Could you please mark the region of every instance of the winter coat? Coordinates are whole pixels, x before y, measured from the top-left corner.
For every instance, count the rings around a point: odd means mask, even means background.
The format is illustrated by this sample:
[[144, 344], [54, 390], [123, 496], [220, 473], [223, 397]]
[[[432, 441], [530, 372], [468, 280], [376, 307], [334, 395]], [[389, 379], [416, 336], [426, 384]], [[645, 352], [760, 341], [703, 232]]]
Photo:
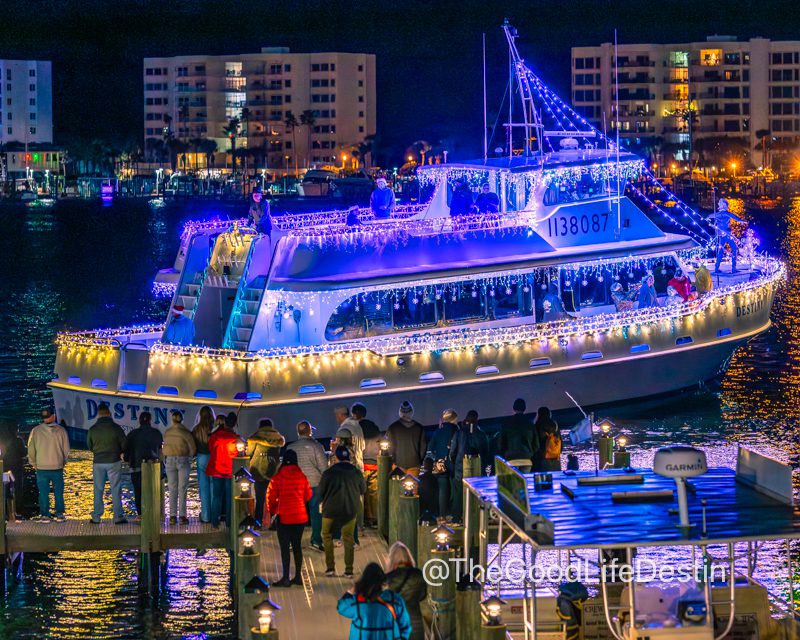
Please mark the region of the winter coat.
[[388, 427], [386, 434], [390, 444], [390, 452], [396, 465], [403, 469], [420, 467], [426, 451], [424, 429], [420, 423], [412, 419], [400, 418]]
[[558, 288], [556, 284], [551, 282], [549, 286], [548, 294], [543, 298], [543, 322], [550, 322], [564, 319], [568, 317], [562, 300], [558, 292]]
[[409, 640], [411, 632], [411, 626], [408, 611], [402, 598], [392, 591], [386, 590], [374, 601], [367, 601], [360, 596], [356, 596], [350, 593], [345, 593], [338, 602], [337, 610], [340, 615], [353, 620], [350, 631], [349, 640]]
[[377, 465], [377, 457], [380, 452], [380, 442], [382, 438], [382, 434], [378, 426], [371, 420], [365, 418], [359, 421], [365, 441], [364, 460], [364, 464], [371, 465]]
[[139, 426], [127, 435], [124, 453], [124, 459], [130, 466], [132, 470], [136, 471], [140, 470], [142, 462], [146, 460], [159, 460], [163, 440], [161, 432], [157, 429], [151, 426]]
[[209, 453], [208, 440], [210, 436], [210, 431], [202, 435], [198, 432], [199, 425], [195, 425], [192, 431], [192, 435], [195, 442], [197, 455], [208, 455]]
[[328, 460], [323, 447], [320, 443], [310, 436], [302, 436], [297, 440], [289, 444], [286, 450], [293, 450], [297, 455], [299, 467], [308, 480], [310, 486], [313, 488], [318, 487], [322, 474], [329, 467]]
[[237, 456], [236, 444], [239, 440], [238, 435], [234, 432], [221, 428], [210, 435], [209, 444], [210, 457], [206, 469], [206, 475], [211, 477], [226, 478], [232, 478], [232, 459]]
[[387, 575], [387, 588], [401, 596], [406, 606], [409, 616], [412, 630], [409, 640], [424, 640], [424, 627], [422, 615], [419, 604], [427, 598], [427, 586], [422, 571], [415, 567], [402, 566], [394, 570]]
[[667, 283], [668, 286], [672, 286], [677, 292], [684, 302], [689, 299], [691, 292], [691, 282], [687, 276], [682, 277], [684, 278], [680, 278], [672, 277]]
[[192, 344], [195, 334], [195, 329], [192, 318], [182, 315], [171, 319], [166, 330], [163, 335], [162, 341], [166, 343], [186, 346]]
[[364, 465], [364, 453], [366, 446], [363, 431], [358, 421], [349, 416], [339, 426], [335, 436], [337, 440], [349, 448], [351, 452], [351, 462], [361, 471], [363, 471]]
[[370, 199], [370, 207], [376, 219], [382, 219], [389, 218], [395, 207], [395, 197], [392, 189], [388, 187], [383, 188], [377, 187], [372, 193]]
[[451, 423], [443, 423], [434, 433], [429, 442], [426, 456], [432, 459], [434, 463], [438, 460], [443, 460], [448, 461], [450, 445], [454, 435], [458, 430], [458, 425]]
[[290, 525], [295, 524], [305, 524], [308, 520], [308, 515], [305, 504], [311, 499], [312, 492], [308, 481], [306, 477], [297, 465], [289, 464], [283, 464], [270, 481], [267, 492], [267, 501], [270, 514], [278, 514], [280, 524]]
[[486, 193], [481, 192], [477, 197], [475, 203], [480, 213], [497, 213], [500, 207], [500, 203], [498, 195], [492, 192]]
[[547, 438], [547, 434], [554, 434], [561, 438], [561, 433], [560, 428], [556, 421], [551, 418], [549, 419], [538, 419], [534, 425], [539, 444], [539, 448], [534, 460], [534, 471], [561, 471], [561, 463], [560, 459], [544, 459]]
[[280, 457], [280, 450], [285, 444], [285, 439], [274, 427], [262, 426], [247, 441], [246, 453], [250, 460], [248, 468], [256, 481], [263, 482], [268, 482], [278, 469]]
[[466, 455], [479, 455], [482, 469], [490, 463], [489, 456], [489, 444], [487, 435], [476, 425], [464, 425], [454, 434], [449, 447], [449, 462], [455, 479], [463, 479], [463, 460]]
[[354, 466], [348, 462], [339, 462], [323, 472], [318, 488], [319, 499], [323, 506], [322, 511], [323, 517], [335, 519], [345, 523], [351, 520], [358, 514], [361, 504], [361, 498], [366, 492], [366, 484], [363, 474]]
[[109, 417], [100, 417], [88, 431], [87, 440], [87, 447], [94, 455], [93, 464], [103, 464], [119, 462], [125, 447], [126, 436], [122, 428]]
[[654, 287], [644, 282], [643, 282], [639, 291], [638, 298], [638, 304], [637, 309], [642, 309], [659, 306], [656, 292]]
[[67, 461], [70, 449], [68, 436], [65, 429], [57, 423], [42, 423], [33, 428], [30, 434], [28, 442], [28, 458], [31, 465], [35, 470], [58, 470], [63, 469]]
[[473, 204], [473, 197], [470, 188], [466, 185], [462, 185], [454, 190], [451, 197], [450, 206], [450, 216], [466, 215], [470, 213], [470, 210]]
[[695, 284], [698, 294], [703, 294], [712, 291], [713, 287], [713, 280], [710, 273], [704, 264], [702, 265], [695, 270]]
[[171, 425], [164, 433], [162, 453], [163, 457], [194, 457], [196, 453], [196, 444], [191, 432], [181, 423]]
[[429, 472], [422, 472], [419, 477], [419, 481], [418, 492], [420, 504], [420, 515], [427, 514], [434, 516], [438, 515], [439, 509], [439, 488], [437, 476]]
[[539, 441], [535, 434], [534, 427], [529, 418], [521, 413], [516, 413], [507, 419], [501, 427], [498, 442], [498, 454], [507, 460], [524, 459], [532, 460], [539, 447]]

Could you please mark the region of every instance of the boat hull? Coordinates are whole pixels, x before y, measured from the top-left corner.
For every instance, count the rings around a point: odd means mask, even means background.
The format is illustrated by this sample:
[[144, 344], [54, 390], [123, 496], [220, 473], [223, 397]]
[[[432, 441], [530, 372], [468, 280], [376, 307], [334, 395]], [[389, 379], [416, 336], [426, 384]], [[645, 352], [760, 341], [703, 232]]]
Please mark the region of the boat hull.
[[[336, 406], [361, 401], [368, 407], [369, 416], [384, 428], [397, 419], [399, 406], [406, 399], [414, 405], [416, 418], [427, 424], [435, 424], [444, 408], [452, 407], [462, 416], [470, 409], [476, 409], [484, 419], [510, 415], [513, 402], [518, 397], [524, 398], [531, 409], [545, 405], [556, 411], [573, 407], [567, 392], [586, 408], [673, 392], [697, 385], [722, 373], [734, 351], [747, 338], [737, 338], [727, 341], [615, 360], [600, 361], [548, 372], [530, 372], [518, 375], [498, 376], [466, 382], [377, 390], [330, 397], [313, 397], [289, 403], [245, 402], [238, 405], [207, 403], [218, 412], [238, 411], [240, 433], [247, 435], [255, 431], [260, 418], [270, 417], [287, 439], [297, 437], [294, 428], [299, 420], [308, 420], [317, 427], [317, 437], [332, 436], [335, 430], [333, 411]], [[52, 387], [57, 413], [71, 428], [72, 436], [79, 441], [85, 437], [85, 431], [96, 418], [97, 404], [107, 402], [115, 419], [127, 429], [135, 426], [140, 411], [148, 410], [153, 414], [156, 427], [167, 428], [170, 410], [179, 409], [185, 412], [185, 423], [193, 424], [203, 403], [142, 397], [121, 392], [92, 392], [54, 383]]]

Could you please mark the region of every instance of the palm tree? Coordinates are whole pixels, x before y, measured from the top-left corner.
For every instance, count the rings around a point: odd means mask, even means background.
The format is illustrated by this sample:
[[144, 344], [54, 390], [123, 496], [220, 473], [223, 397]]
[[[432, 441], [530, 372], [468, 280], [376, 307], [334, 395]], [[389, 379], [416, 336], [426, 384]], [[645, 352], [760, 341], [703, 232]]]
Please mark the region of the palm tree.
[[295, 177], [298, 173], [298, 160], [296, 142], [296, 130], [300, 125], [300, 123], [292, 111], [289, 111], [285, 117], [284, 124], [287, 130], [291, 132], [292, 136], [292, 144], [294, 160]]
[[165, 143], [169, 153], [170, 164], [173, 174], [176, 170], [177, 164], [177, 159], [179, 155], [182, 155], [184, 160], [183, 164], [185, 170], [185, 153], [188, 148], [188, 144], [177, 138], [172, 138]]
[[170, 139], [174, 137], [174, 135], [171, 128], [172, 118], [169, 114], [164, 114], [163, 119], [164, 124], [163, 131], [163, 139], [165, 143]]
[[206, 158], [207, 176], [207, 184], [210, 185], [210, 173], [213, 163], [214, 154], [217, 149], [217, 143], [211, 139], [202, 139], [198, 146], [200, 152], [204, 154]]
[[223, 133], [230, 139], [230, 149], [232, 157], [232, 162], [233, 168], [232, 173], [236, 173], [236, 140], [240, 130], [240, 119], [235, 117], [230, 119], [227, 125], [223, 129]]
[[182, 133], [187, 131], [186, 123], [188, 122], [189, 116], [189, 108], [188, 104], [184, 104], [180, 105], [178, 113], [179, 121], [183, 123], [181, 129]]
[[770, 135], [770, 129], [762, 129], [755, 132], [756, 138], [761, 142], [762, 148], [762, 166], [765, 167], [767, 166], [767, 139]]
[[[304, 110], [300, 115], [300, 126], [307, 126], [308, 144], [308, 152], [311, 153], [313, 142], [313, 129], [316, 124], [316, 116], [314, 110]], [[307, 165], [309, 164], [307, 156]]]
[[195, 175], [198, 170], [198, 156], [200, 152], [200, 147], [204, 139], [199, 137], [194, 137], [189, 140], [189, 144], [191, 148], [194, 152], [195, 158]]

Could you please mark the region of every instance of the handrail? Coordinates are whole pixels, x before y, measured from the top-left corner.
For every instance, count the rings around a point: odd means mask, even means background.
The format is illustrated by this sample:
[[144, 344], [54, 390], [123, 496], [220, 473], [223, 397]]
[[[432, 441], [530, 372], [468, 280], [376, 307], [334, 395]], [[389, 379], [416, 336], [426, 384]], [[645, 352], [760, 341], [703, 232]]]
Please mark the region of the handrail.
[[235, 305], [233, 310], [229, 317], [223, 341], [223, 348], [231, 348], [233, 343], [232, 336], [232, 332], [234, 328], [234, 319], [239, 314], [244, 303], [242, 299], [242, 296], [246, 286], [255, 246], [261, 236], [255, 236], [251, 241], [236, 293], [235, 298]]

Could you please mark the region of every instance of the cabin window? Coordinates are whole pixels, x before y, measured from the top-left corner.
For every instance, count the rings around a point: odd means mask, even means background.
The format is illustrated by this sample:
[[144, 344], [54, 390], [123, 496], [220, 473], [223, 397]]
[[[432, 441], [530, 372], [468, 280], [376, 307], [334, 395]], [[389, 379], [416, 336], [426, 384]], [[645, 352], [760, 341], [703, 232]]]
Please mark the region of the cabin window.
[[606, 181], [599, 176], [595, 177], [588, 170], [575, 184], [570, 180], [554, 180], [548, 187], [544, 195], [544, 205], [549, 206], [604, 197], [609, 193], [616, 193], [616, 180]]
[[81, 378], [78, 376], [69, 376], [68, 379], [68, 383], [77, 385], [81, 384]]
[[124, 391], [128, 391], [138, 393], [144, 393], [146, 390], [146, 384], [124, 382], [121, 386], [120, 389]]
[[194, 397], [198, 398], [202, 398], [215, 399], [218, 397], [216, 391], [207, 389], [199, 389], [194, 392]]
[[550, 366], [552, 364], [550, 358], [542, 357], [544, 358], [535, 358], [529, 361], [529, 367], [532, 369], [546, 366]]
[[386, 334], [393, 332], [392, 321], [392, 301], [388, 299], [384, 300], [379, 292], [353, 296], [341, 303], [329, 320], [325, 332], [326, 340], [348, 340]]
[[444, 375], [440, 372], [436, 371], [434, 372], [430, 372], [424, 373], [419, 376], [419, 381], [422, 383], [435, 382], [444, 381]]
[[582, 354], [581, 359], [583, 361], [599, 360], [603, 358], [602, 352], [598, 351], [589, 351], [591, 352], [586, 352]]
[[683, 336], [678, 338], [677, 337], [676, 342], [675, 341], [676, 346], [680, 346], [689, 344], [693, 343], [693, 338], [690, 336]]
[[499, 373], [499, 368], [495, 365], [487, 365], [483, 366], [476, 367], [475, 374], [479, 376], [484, 375], [496, 374]]
[[428, 290], [410, 290], [403, 296], [392, 297], [392, 307], [394, 327], [400, 330], [434, 326], [438, 321], [436, 293], [428, 288]]
[[386, 387], [386, 383], [384, 379], [380, 378], [370, 378], [361, 380], [360, 385], [359, 385], [361, 389], [365, 389], [382, 388]]
[[157, 391], [157, 394], [164, 395], [171, 395], [178, 396], [178, 389], [173, 386], [160, 386]]
[[532, 295], [528, 286], [528, 292], [524, 292], [525, 286], [514, 283], [506, 285], [499, 285], [488, 288], [486, 296], [490, 319], [500, 319], [506, 317], [532, 315]]
[[97, 378], [92, 380], [91, 385], [92, 387], [97, 388], [107, 389], [108, 385], [107, 381]]
[[630, 348], [630, 353], [634, 354], [639, 353], [649, 352], [651, 347], [647, 344], [641, 344], [639, 345], [635, 345]]
[[259, 400], [262, 398], [262, 394], [258, 392], [237, 392], [234, 396], [234, 400], [244, 401]]
[[304, 385], [299, 388], [298, 392], [300, 395], [315, 394], [321, 394], [326, 392], [325, 386], [320, 383], [314, 384]]
[[463, 323], [486, 320], [487, 310], [485, 297], [477, 285], [471, 286], [465, 282], [464, 286], [454, 286], [452, 290], [442, 293], [443, 300], [444, 318], [450, 323]]
[[731, 335], [732, 332], [730, 328], [722, 328], [717, 331], [717, 338], [721, 338], [726, 336]]

